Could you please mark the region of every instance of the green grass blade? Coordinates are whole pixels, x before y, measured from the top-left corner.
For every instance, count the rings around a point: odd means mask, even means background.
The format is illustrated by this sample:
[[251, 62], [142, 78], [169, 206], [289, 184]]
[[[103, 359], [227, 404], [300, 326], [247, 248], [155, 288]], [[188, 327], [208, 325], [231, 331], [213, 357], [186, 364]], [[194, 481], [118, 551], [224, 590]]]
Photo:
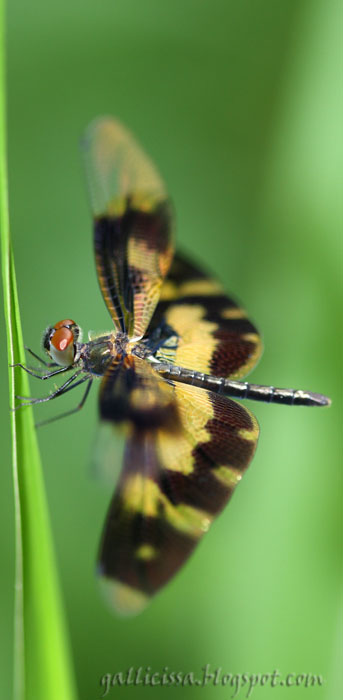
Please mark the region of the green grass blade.
[[[71, 700], [76, 697], [68, 643], [64, 626], [64, 616], [60, 597], [39, 453], [31, 408], [26, 408], [11, 414], [13, 470], [16, 530], [15, 617], [14, 694], [15, 700]], [[4, 0], [0, 0], [0, 224], [4, 299], [9, 363], [25, 361], [13, 257], [10, 244], [6, 147], [6, 123], [4, 25]], [[14, 406], [14, 394], [29, 395], [28, 379], [25, 372], [9, 368], [10, 405]]]

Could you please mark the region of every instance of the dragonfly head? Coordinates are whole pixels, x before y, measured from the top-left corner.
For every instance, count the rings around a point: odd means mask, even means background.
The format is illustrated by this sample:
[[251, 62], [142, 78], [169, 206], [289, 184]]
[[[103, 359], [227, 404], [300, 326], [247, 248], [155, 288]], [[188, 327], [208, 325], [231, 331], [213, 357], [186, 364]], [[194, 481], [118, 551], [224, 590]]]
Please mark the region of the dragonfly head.
[[43, 339], [43, 346], [48, 354], [58, 365], [66, 367], [74, 364], [78, 360], [79, 354], [78, 345], [78, 340], [80, 336], [80, 328], [73, 320], [67, 319], [56, 323], [53, 327], [49, 326], [46, 330]]

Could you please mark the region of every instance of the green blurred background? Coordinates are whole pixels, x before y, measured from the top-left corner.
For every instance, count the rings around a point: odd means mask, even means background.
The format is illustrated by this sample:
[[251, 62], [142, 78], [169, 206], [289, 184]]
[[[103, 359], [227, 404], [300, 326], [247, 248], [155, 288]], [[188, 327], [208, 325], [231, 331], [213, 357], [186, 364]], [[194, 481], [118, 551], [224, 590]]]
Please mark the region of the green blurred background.
[[[183, 570], [139, 618], [117, 619], [104, 607], [94, 574], [94, 560], [110, 493], [91, 475], [90, 460], [97, 420], [96, 388], [81, 414], [42, 429], [39, 434], [49, 506], [79, 692], [82, 700], [92, 700], [100, 695], [99, 677], [135, 666], [199, 673], [205, 664], [234, 673], [317, 673], [327, 679], [322, 689], [255, 689], [252, 698], [338, 698], [340, 677], [338, 612], [341, 524], [341, 455], [338, 389], [340, 369], [339, 342], [339, 237], [341, 233], [342, 101], [342, 10], [336, 0], [182, 0], [164, 3], [159, 0], [85, 0], [81, 3], [12, 0], [8, 8], [8, 79], [11, 224], [25, 342], [38, 351], [43, 328], [61, 318], [74, 317], [84, 330], [109, 328], [110, 322], [97, 285], [92, 254], [91, 227], [78, 148], [79, 134], [90, 119], [99, 114], [114, 114], [130, 127], [159, 166], [177, 207], [179, 243], [208, 264], [231, 291], [240, 298], [263, 333], [265, 354], [252, 380], [328, 393], [335, 400], [330, 410], [251, 405], [262, 427], [256, 458], [229, 505]], [[11, 697], [14, 537], [5, 344], [2, 340], [1, 405], [2, 447], [0, 530], [1, 561], [0, 638], [2, 697]], [[233, 687], [183, 688], [186, 697], [225, 698], [233, 695]], [[158, 697], [162, 688], [130, 687], [112, 690], [108, 697]], [[40, 417], [56, 414], [57, 404], [36, 409]], [[61, 399], [65, 406], [75, 405], [74, 395]], [[32, 381], [33, 396], [42, 392]]]

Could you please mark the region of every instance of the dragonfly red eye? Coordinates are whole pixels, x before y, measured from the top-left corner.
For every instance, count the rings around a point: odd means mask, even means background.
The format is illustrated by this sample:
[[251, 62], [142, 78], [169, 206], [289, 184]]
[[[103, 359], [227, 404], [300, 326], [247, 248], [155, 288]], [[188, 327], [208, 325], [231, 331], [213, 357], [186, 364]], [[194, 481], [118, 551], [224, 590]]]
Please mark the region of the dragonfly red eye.
[[72, 319], [66, 319], [57, 323], [52, 327], [48, 327], [43, 338], [43, 346], [53, 360], [59, 365], [64, 366], [68, 366], [73, 364], [76, 356], [77, 348], [76, 344], [80, 334], [80, 328]]
[[66, 328], [77, 327], [77, 325], [75, 322], [75, 321], [68, 319], [64, 320], [63, 320], [55, 324], [54, 329], [57, 330], [66, 327]]
[[64, 327], [59, 327], [52, 336], [50, 341], [57, 351], [65, 351], [68, 346], [74, 342], [74, 335], [72, 331], [68, 328]]

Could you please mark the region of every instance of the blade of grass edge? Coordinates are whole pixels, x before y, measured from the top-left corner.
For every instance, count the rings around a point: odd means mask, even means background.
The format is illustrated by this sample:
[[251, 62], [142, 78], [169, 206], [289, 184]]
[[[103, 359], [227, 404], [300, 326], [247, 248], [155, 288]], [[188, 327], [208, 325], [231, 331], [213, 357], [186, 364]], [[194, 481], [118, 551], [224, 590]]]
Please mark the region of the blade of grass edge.
[[[73, 700], [76, 695], [59, 589], [38, 447], [31, 408], [11, 413], [13, 475], [15, 508], [15, 539], [16, 547], [15, 578], [14, 643], [14, 700], [63, 700]], [[0, 225], [5, 315], [9, 363], [24, 361], [24, 353], [14, 265], [10, 246], [6, 146], [5, 51], [4, 0], [0, 0]], [[18, 394], [29, 395], [27, 375], [23, 372], [9, 368], [10, 405], [14, 406], [14, 370]]]

